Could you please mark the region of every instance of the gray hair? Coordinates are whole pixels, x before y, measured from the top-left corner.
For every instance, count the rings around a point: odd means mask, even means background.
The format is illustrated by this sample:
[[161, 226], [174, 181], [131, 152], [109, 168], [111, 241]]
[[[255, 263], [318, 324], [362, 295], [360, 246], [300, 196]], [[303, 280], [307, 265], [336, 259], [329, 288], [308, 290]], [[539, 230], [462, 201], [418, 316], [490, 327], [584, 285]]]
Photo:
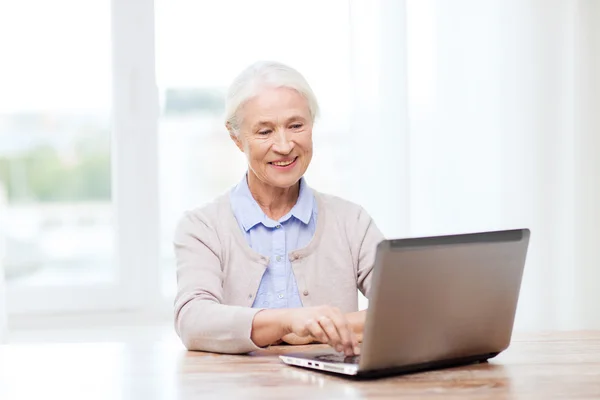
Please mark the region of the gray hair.
[[296, 70], [288, 66], [281, 63], [269, 61], [260, 61], [251, 65], [242, 71], [234, 80], [230, 86], [226, 96], [225, 111], [225, 121], [231, 128], [235, 135], [239, 134], [239, 130], [241, 122], [238, 118], [238, 111], [246, 102], [259, 94], [261, 90], [267, 87], [286, 87], [294, 90], [307, 99], [310, 114], [313, 123], [319, 112], [319, 108], [316, 97], [308, 83], [302, 75]]

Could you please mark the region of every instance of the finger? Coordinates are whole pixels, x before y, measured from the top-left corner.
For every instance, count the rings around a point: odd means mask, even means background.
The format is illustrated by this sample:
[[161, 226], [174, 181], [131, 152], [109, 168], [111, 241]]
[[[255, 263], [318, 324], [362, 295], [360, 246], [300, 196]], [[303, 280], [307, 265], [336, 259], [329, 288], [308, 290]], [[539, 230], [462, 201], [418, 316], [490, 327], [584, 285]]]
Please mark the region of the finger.
[[360, 347], [358, 337], [354, 331], [352, 330], [351, 329], [352, 345], [354, 355], [360, 355]]
[[328, 343], [329, 339], [327, 335], [317, 321], [313, 319], [309, 319], [306, 323], [305, 327], [308, 332], [308, 334], [315, 338], [322, 343]]
[[353, 333], [345, 316], [340, 312], [336, 312], [329, 317], [335, 326], [337, 330], [338, 336], [340, 339], [340, 343], [345, 354], [349, 356], [354, 355], [354, 348]]
[[332, 319], [326, 316], [323, 316], [318, 319], [318, 322], [323, 330], [327, 335], [329, 339], [328, 342], [330, 346], [335, 347], [336, 351], [341, 352], [345, 351], [345, 349], [340, 336], [337, 328], [334, 323]]

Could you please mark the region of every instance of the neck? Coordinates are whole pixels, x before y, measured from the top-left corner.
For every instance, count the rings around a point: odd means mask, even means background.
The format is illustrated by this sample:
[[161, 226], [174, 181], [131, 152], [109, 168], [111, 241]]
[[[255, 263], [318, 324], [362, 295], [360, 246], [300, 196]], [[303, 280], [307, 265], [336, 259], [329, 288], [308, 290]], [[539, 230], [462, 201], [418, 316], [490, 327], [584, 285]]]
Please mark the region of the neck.
[[251, 170], [249, 171], [247, 177], [248, 186], [253, 197], [266, 215], [273, 220], [277, 220], [284, 216], [293, 208], [297, 201], [299, 196], [300, 181], [288, 188], [281, 188], [268, 185], [258, 179]]

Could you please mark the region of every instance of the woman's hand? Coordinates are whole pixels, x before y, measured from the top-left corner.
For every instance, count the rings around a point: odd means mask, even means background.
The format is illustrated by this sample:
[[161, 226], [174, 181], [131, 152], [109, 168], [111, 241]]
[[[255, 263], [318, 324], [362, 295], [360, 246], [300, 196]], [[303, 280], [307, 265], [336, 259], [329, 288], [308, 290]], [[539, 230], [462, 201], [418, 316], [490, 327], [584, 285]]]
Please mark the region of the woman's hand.
[[256, 345], [261, 347], [273, 344], [281, 340], [289, 344], [299, 345], [317, 342], [326, 343], [348, 355], [359, 354], [360, 350], [358, 344], [362, 339], [366, 311], [355, 312], [344, 315], [339, 309], [327, 306], [290, 309], [269, 309], [259, 311], [255, 316], [252, 327], [251, 338]]
[[[362, 343], [363, 337], [364, 326], [366, 317], [366, 309], [361, 311], [355, 312], [345, 314], [346, 317], [359, 343]], [[301, 337], [293, 333], [290, 333], [282, 337], [281, 341], [291, 345], [304, 345], [314, 343], [320, 343], [319, 341], [310, 335], [309, 336]]]
[[[361, 353], [358, 344], [358, 340], [347, 318], [338, 308], [327, 306], [319, 306], [317, 307], [308, 307], [292, 309], [288, 309], [282, 321], [283, 325], [284, 339], [287, 335], [292, 334], [309, 342], [315, 339], [320, 342], [328, 344], [339, 352], [343, 352], [349, 356]], [[297, 339], [290, 335], [291, 340]]]
[[318, 341], [313, 337], [309, 335], [307, 336], [301, 337], [293, 333], [290, 333], [284, 336], [283, 336], [281, 340], [286, 343], [292, 345], [304, 345], [314, 343], [318, 343]]

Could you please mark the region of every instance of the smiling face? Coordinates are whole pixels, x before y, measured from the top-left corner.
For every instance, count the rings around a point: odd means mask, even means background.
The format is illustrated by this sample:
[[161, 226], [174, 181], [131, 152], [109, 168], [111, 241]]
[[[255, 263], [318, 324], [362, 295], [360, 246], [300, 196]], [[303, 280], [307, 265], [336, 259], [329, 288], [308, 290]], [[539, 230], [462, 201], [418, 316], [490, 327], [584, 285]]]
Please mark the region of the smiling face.
[[239, 108], [238, 115], [240, 123], [238, 135], [228, 126], [232, 138], [240, 150], [246, 154], [249, 170], [264, 185], [276, 188], [289, 188], [296, 184], [305, 173], [312, 158], [312, 120], [307, 100], [295, 90], [284, 87], [265, 88]]

